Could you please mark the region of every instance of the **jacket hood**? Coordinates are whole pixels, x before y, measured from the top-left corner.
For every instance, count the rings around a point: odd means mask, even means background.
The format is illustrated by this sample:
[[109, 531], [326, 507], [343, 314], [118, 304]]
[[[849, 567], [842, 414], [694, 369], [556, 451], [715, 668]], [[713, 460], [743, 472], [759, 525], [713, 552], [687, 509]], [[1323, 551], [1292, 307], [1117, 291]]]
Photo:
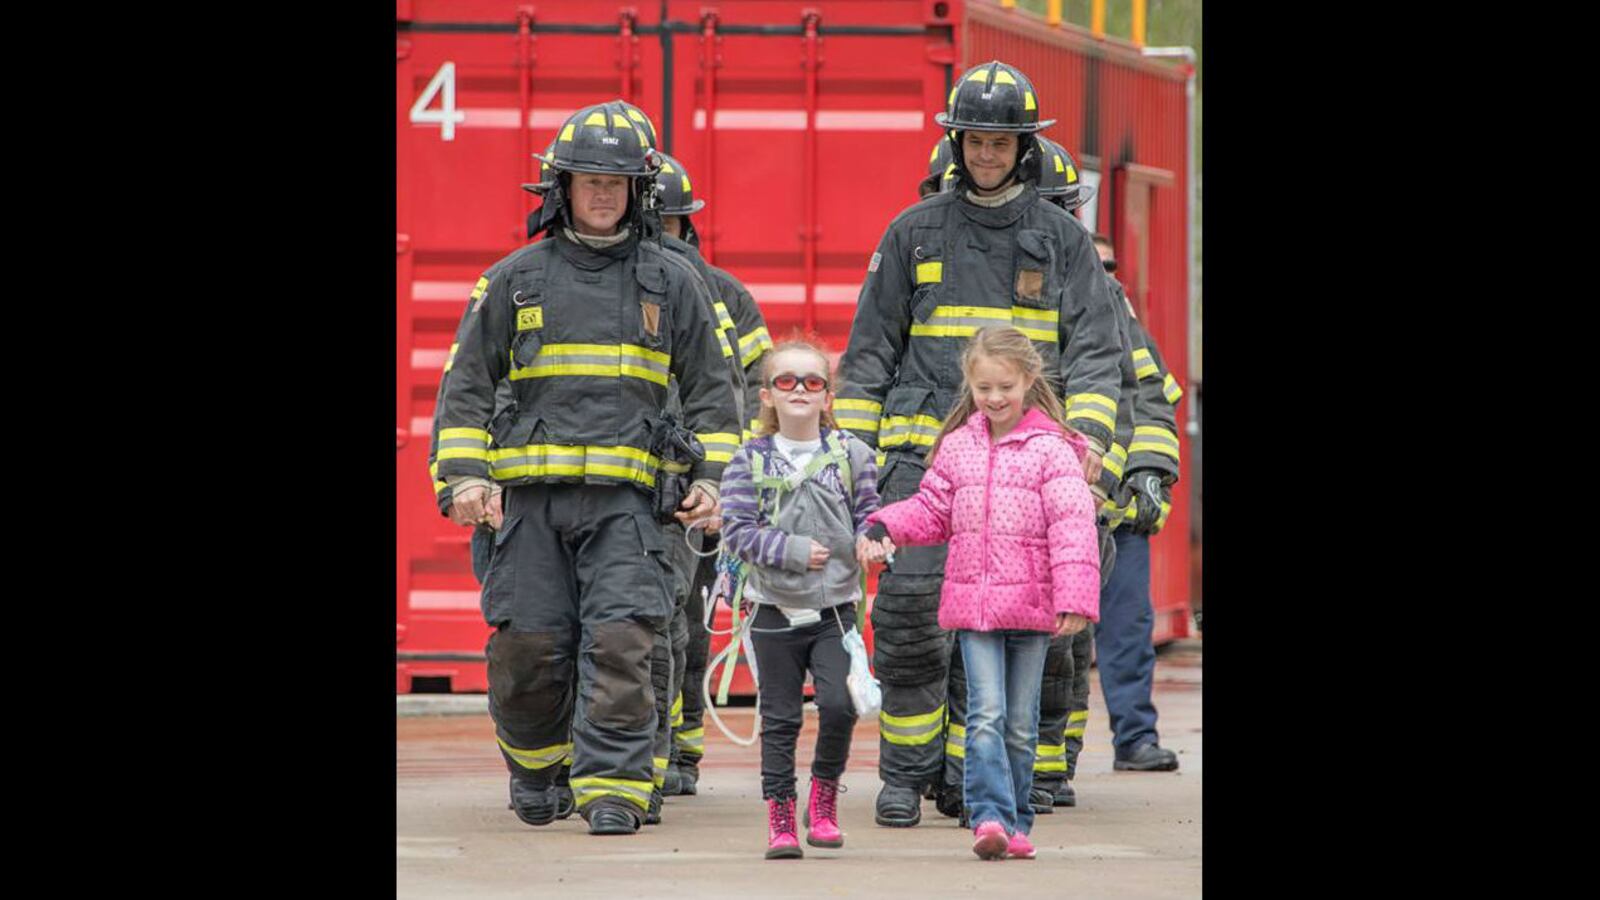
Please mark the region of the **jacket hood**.
[[[1023, 440], [1042, 434], [1054, 434], [1062, 436], [1073, 448], [1081, 462], [1084, 458], [1088, 448], [1085, 438], [1075, 431], [1066, 432], [1042, 410], [1036, 407], [1029, 407], [1015, 427], [997, 443], [1005, 443], [1015, 440]], [[978, 438], [988, 441], [988, 425], [986, 415], [980, 411], [975, 411], [969, 417], [963, 428], [973, 430]]]

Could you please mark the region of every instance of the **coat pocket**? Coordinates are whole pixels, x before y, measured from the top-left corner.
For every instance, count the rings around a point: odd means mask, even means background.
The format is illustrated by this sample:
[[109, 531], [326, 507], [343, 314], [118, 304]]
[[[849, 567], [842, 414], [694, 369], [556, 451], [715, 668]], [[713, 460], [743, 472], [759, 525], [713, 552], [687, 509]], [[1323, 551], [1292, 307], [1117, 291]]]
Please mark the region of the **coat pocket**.
[[1023, 229], [1018, 232], [1013, 301], [1014, 305], [1043, 309], [1059, 308], [1062, 287], [1057, 250], [1048, 233], [1037, 229]]

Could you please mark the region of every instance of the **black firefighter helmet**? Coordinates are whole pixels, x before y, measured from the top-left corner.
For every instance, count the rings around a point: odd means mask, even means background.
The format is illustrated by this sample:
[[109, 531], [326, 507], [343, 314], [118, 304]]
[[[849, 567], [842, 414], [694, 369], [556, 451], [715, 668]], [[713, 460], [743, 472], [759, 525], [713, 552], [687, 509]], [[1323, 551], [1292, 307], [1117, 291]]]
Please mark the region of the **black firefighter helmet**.
[[705, 207], [706, 201], [694, 198], [690, 177], [680, 162], [675, 158], [661, 153], [661, 167], [656, 176], [659, 210], [662, 215], [689, 216], [695, 214]]
[[654, 177], [659, 159], [643, 126], [631, 118], [620, 100], [583, 107], [568, 118], [561, 128], [549, 155], [534, 154], [543, 163], [547, 163], [557, 174], [577, 172], [635, 177]]
[[1082, 183], [1073, 159], [1065, 148], [1049, 139], [1037, 134], [1036, 138], [1040, 144], [1039, 175], [1036, 185], [1037, 192], [1070, 211], [1088, 203], [1095, 195], [1095, 187]]
[[1030, 80], [1016, 68], [996, 60], [976, 66], [963, 73], [949, 95], [947, 111], [935, 115], [935, 122], [947, 130], [956, 175], [965, 181], [970, 181], [965, 169], [961, 140], [963, 131], [1010, 132], [1018, 134], [1019, 143], [1016, 164], [1007, 178], [1017, 178], [1025, 173], [1037, 146], [1030, 136], [1054, 123], [1054, 119], [1040, 120], [1037, 95]]

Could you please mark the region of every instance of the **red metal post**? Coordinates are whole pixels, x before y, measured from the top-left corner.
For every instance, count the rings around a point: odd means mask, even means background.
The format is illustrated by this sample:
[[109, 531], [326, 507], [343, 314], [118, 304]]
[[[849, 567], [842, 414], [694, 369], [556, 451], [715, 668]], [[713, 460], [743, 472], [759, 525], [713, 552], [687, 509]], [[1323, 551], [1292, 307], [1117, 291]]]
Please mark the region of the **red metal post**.
[[717, 206], [714, 194], [715, 168], [716, 70], [719, 64], [717, 46], [720, 41], [716, 30], [718, 15], [714, 9], [702, 9], [701, 72], [704, 85], [704, 158], [703, 171], [698, 177], [704, 186], [700, 199], [709, 199], [703, 213], [704, 229], [700, 231], [700, 250], [707, 263], [715, 263], [716, 220]]
[[[516, 74], [518, 84], [520, 118], [518, 124], [519, 146], [516, 181], [521, 184], [530, 170], [532, 147], [531, 124], [532, 94], [533, 36], [530, 28], [534, 17], [534, 6], [519, 6], [517, 12], [518, 38]], [[519, 222], [513, 226], [513, 239], [520, 243], [525, 235], [525, 223]], [[523, 191], [524, 216], [532, 211], [534, 197]], [[536, 176], [539, 168], [534, 165], [531, 170]]]
[[805, 31], [803, 42], [803, 66], [805, 73], [806, 126], [804, 134], [802, 200], [804, 211], [803, 232], [801, 236], [804, 262], [804, 326], [807, 332], [815, 332], [815, 295], [817, 247], [820, 236], [817, 220], [817, 129], [819, 48], [818, 27], [820, 15], [816, 9], [806, 9], [801, 13]]
[[633, 103], [634, 68], [637, 62], [636, 52], [637, 38], [634, 31], [634, 24], [637, 13], [636, 9], [629, 7], [621, 10], [620, 15], [619, 49], [622, 84], [620, 95], [625, 102]]

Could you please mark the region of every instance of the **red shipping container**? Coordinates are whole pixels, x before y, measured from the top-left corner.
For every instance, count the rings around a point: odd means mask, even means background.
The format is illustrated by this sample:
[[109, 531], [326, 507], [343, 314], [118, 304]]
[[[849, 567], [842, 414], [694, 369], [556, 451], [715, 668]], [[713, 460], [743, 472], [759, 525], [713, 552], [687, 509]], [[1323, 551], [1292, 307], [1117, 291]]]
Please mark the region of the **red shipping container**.
[[[582, 105], [620, 96], [642, 107], [659, 128], [663, 149], [682, 159], [707, 207], [696, 219], [707, 258], [732, 272], [752, 290], [776, 339], [797, 328], [815, 331], [837, 351], [844, 347], [865, 265], [890, 218], [914, 201], [952, 79], [968, 65], [998, 56], [1021, 67], [1036, 82], [1046, 115], [1061, 120], [1048, 131], [1093, 171], [1109, 168], [1094, 215], [1114, 233], [1129, 292], [1173, 371], [1184, 381], [1187, 352], [1187, 221], [1184, 216], [1184, 76], [1175, 68], [1140, 59], [1134, 49], [983, 4], [926, 0], [879, 2], [735, 0], [641, 4], [412, 1], [397, 4], [397, 690], [411, 692], [423, 677], [456, 692], [486, 690], [482, 647], [487, 637], [467, 554], [468, 533], [437, 514], [426, 470], [427, 442], [440, 370], [469, 293], [482, 269], [524, 242], [526, 213], [538, 202], [516, 186], [537, 179], [536, 160], [566, 116]], [[1152, 557], [1158, 642], [1187, 633], [1187, 502], [1180, 495]], [[735, 693], [753, 692], [742, 665]]]

